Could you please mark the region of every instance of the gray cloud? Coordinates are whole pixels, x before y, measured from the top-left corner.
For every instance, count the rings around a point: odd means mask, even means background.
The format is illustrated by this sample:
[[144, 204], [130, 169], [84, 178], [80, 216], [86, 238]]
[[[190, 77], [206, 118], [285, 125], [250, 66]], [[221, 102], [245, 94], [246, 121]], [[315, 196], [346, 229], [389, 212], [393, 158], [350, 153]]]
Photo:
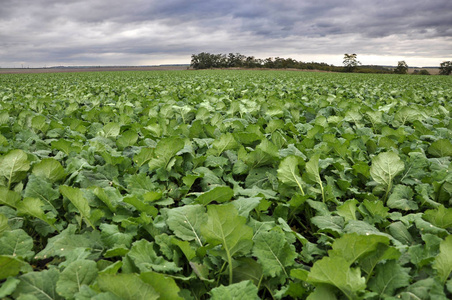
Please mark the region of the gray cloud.
[[344, 52], [353, 52], [369, 56], [413, 58], [416, 62], [451, 59], [452, 53], [452, 2], [448, 0], [373, 0], [347, 1], [327, 0], [323, 1], [313, 0], [251, 0], [247, 1], [237, 0], [176, 0], [160, 1], [130, 0], [126, 2], [121, 0], [65, 0], [3, 0], [0, 12], [0, 67], [29, 63], [38, 66], [56, 64], [119, 64], [126, 65], [174, 62], [188, 63], [191, 54], [203, 51], [221, 53], [238, 52], [259, 57], [277, 56], [308, 60], [319, 60], [336, 55], [335, 64], [339, 63]]

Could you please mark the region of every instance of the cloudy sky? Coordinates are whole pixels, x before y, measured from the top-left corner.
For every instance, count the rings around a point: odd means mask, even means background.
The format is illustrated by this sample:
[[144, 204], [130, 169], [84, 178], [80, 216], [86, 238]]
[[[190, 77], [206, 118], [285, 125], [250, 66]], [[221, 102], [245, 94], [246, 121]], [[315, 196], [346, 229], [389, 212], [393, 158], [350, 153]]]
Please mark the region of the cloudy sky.
[[315, 61], [341, 65], [344, 53], [357, 53], [359, 61], [364, 64], [397, 65], [397, 61], [404, 60], [411, 66], [438, 66], [443, 60], [452, 60], [452, 0], [187, 0], [0, 0], [0, 67], [39, 67], [61, 65], [146, 65], [180, 63], [190, 63], [191, 54], [203, 52], [218, 53], [237, 52], [259, 58], [276, 57], [292, 58], [303, 61]]

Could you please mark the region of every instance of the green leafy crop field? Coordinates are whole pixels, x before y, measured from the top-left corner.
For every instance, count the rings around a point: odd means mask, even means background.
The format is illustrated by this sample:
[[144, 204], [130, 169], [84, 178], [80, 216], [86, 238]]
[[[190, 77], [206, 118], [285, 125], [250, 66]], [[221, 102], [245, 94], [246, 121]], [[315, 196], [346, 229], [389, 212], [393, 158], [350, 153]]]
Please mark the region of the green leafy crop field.
[[0, 299], [302, 299], [450, 299], [452, 295], [452, 174], [452, 77], [316, 73], [272, 71], [223, 71], [123, 72], [0, 75]]

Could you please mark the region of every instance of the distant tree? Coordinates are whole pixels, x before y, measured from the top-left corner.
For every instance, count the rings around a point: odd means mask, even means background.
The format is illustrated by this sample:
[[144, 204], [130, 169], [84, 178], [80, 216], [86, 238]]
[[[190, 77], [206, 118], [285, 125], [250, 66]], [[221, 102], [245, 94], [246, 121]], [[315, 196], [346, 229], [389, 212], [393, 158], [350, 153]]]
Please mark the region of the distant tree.
[[452, 72], [452, 61], [445, 61], [440, 64], [440, 75], [450, 75]]
[[226, 67], [226, 56], [223, 54], [214, 54], [203, 52], [202, 52], [198, 54], [192, 54], [191, 59], [191, 66], [195, 69], [200, 69], [217, 68]]
[[395, 68], [394, 73], [399, 74], [407, 74], [408, 70], [408, 66], [406, 62], [404, 61], [399, 61], [398, 64], [399, 65]]
[[356, 67], [361, 64], [357, 59], [357, 54], [353, 53], [354, 54], [344, 54], [344, 58], [343, 63], [345, 68], [347, 72], [353, 72]]

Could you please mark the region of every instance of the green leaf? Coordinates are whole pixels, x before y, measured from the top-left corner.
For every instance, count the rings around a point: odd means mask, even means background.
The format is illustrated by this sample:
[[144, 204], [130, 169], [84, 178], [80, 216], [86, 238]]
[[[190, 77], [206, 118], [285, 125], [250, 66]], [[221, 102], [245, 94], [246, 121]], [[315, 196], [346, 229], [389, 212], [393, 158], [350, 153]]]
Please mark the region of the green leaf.
[[433, 155], [435, 157], [441, 157], [452, 156], [452, 142], [448, 139], [439, 139], [431, 144], [427, 150], [429, 154]]
[[311, 223], [318, 227], [321, 231], [326, 231], [324, 230], [331, 231], [337, 233], [342, 233], [344, 224], [344, 220], [342, 217], [338, 216], [317, 216], [311, 218]]
[[61, 196], [58, 190], [53, 188], [52, 183], [45, 179], [34, 175], [30, 175], [24, 192], [24, 197], [33, 198], [37, 198], [42, 201], [43, 201], [45, 210], [50, 210], [57, 214], [57, 209], [60, 205], [56, 200]]
[[395, 176], [404, 170], [404, 164], [396, 153], [392, 152], [383, 152], [378, 155], [372, 159], [372, 163], [370, 171], [370, 174], [375, 181], [380, 184], [386, 187], [392, 186], [392, 182]]
[[33, 256], [34, 252], [32, 251], [33, 247], [33, 240], [24, 230], [20, 229], [9, 231], [4, 232], [0, 237], [0, 255], [10, 255], [16, 257], [22, 257], [29, 258]]
[[30, 162], [28, 161], [28, 157], [26, 153], [21, 150], [17, 149], [11, 151], [0, 159], [0, 176], [6, 177], [8, 190], [12, 183], [18, 182], [25, 178], [26, 174], [30, 167]]
[[[105, 223], [98, 226], [101, 231], [101, 237], [102, 241], [107, 247], [111, 248], [122, 245], [129, 248], [133, 239], [135, 232], [120, 232], [118, 226], [114, 224], [107, 224]], [[127, 228], [126, 231], [130, 231]]]
[[184, 299], [177, 294], [181, 291], [180, 290], [174, 279], [163, 274], [152, 272], [146, 272], [139, 275], [140, 279], [154, 288], [155, 291], [160, 295], [159, 299], [177, 300], [180, 299]]
[[350, 263], [342, 257], [334, 256], [336, 257], [325, 257], [320, 260], [316, 261], [311, 269], [306, 281], [315, 285], [322, 284], [329, 284], [334, 286], [341, 290], [349, 299], [358, 299], [357, 294], [360, 291], [366, 288], [365, 278], [361, 277], [361, 274], [359, 268], [350, 269]]
[[338, 239], [335, 240], [332, 246], [332, 250], [329, 251], [329, 256], [331, 257], [336, 256], [344, 258], [350, 265], [362, 257], [376, 250], [379, 244], [389, 245], [389, 238], [384, 236], [370, 235], [359, 235], [356, 233], [352, 233], [350, 234], [345, 234]]
[[103, 136], [106, 137], [115, 137], [119, 135], [120, 131], [120, 126], [118, 123], [110, 122], [112, 123], [107, 123], [103, 128]]
[[40, 200], [36, 198], [24, 198], [23, 200], [18, 202], [17, 205], [17, 209], [20, 214], [28, 215], [41, 220], [48, 224], [53, 228], [57, 230], [53, 225], [55, 223], [56, 219], [54, 218], [50, 218], [47, 216], [42, 208], [43, 205], [44, 207], [44, 203]]
[[[208, 210], [207, 214], [208, 214], [207, 222], [201, 226], [201, 233], [208, 243], [215, 245], [221, 244], [226, 252], [232, 257], [237, 252], [241, 252], [248, 248], [249, 251], [252, 242], [253, 232], [252, 228], [246, 225], [246, 218], [239, 216], [237, 210], [232, 203], [225, 205], [213, 205], [207, 206]], [[248, 245], [244, 247], [243, 243]]]
[[417, 203], [412, 200], [412, 198], [414, 194], [412, 190], [409, 186], [400, 185], [396, 185], [393, 190], [392, 194], [389, 197], [387, 202], [387, 206], [390, 208], [395, 208], [407, 211], [410, 210], [416, 210], [419, 208], [418, 207]]
[[357, 220], [356, 214], [358, 201], [355, 199], [351, 199], [346, 201], [341, 205], [336, 207], [337, 214], [341, 216], [345, 219], [346, 222], [350, 220]]
[[435, 209], [426, 210], [423, 215], [423, 218], [431, 223], [436, 226], [442, 228], [446, 229], [452, 227], [452, 208], [446, 208], [442, 205]]
[[159, 141], [156, 146], [154, 153], [154, 158], [149, 161], [149, 166], [151, 170], [161, 168], [167, 169], [171, 160], [176, 154], [178, 152], [184, 148], [185, 143], [181, 138], [175, 137], [171, 137], [167, 138], [164, 138]]
[[155, 217], [157, 215], [158, 211], [154, 206], [148, 204], [134, 196], [130, 196], [132, 197], [125, 197], [123, 200], [123, 202], [130, 204], [135, 207], [138, 211], [143, 212], [147, 214]]
[[235, 207], [238, 211], [239, 216], [248, 217], [251, 211], [257, 207], [258, 207], [262, 200], [262, 198], [258, 197], [249, 197], [247, 198], [243, 197], [239, 197], [238, 199], [231, 202]]
[[146, 283], [141, 280], [138, 275], [134, 274], [99, 274], [97, 281], [99, 286], [100, 290], [105, 292], [109, 292], [113, 294], [121, 299], [128, 300], [154, 300], [159, 298], [159, 294], [158, 294], [153, 287]]
[[262, 232], [254, 238], [253, 254], [258, 260], [263, 269], [264, 275], [272, 277], [278, 277], [282, 272], [287, 277], [289, 276], [286, 268], [293, 265], [297, 254], [294, 246], [288, 243], [284, 234], [277, 231], [271, 231], [269, 232]]
[[168, 217], [167, 222], [168, 226], [174, 233], [177, 237], [183, 240], [190, 241], [195, 240], [200, 246], [204, 246], [201, 240], [200, 231], [201, 224], [205, 223], [207, 220], [207, 216], [205, 212], [205, 208], [200, 205], [186, 205], [184, 206], [167, 210]]
[[299, 175], [298, 164], [298, 158], [292, 155], [286, 157], [280, 164], [278, 170], [277, 169], [278, 178], [281, 182], [290, 186], [299, 188], [302, 195], [304, 195], [304, 191], [302, 187], [302, 180]]
[[154, 271], [161, 272], [177, 272], [182, 269], [175, 264], [176, 263], [165, 260], [162, 256], [158, 256], [154, 249], [154, 244], [143, 239], [142, 240], [134, 242], [131, 249], [128, 254], [128, 255], [139, 269], [142, 272]]
[[452, 235], [449, 235], [441, 242], [440, 247], [440, 253], [436, 257], [432, 265], [433, 269], [437, 270], [437, 274], [440, 280], [444, 285], [452, 271]]
[[0, 280], [3, 280], [11, 276], [15, 276], [19, 274], [21, 271], [31, 271], [32, 268], [25, 262], [19, 259], [15, 256], [7, 255], [0, 255]]
[[312, 156], [310, 160], [306, 163], [306, 170], [307, 176], [310, 180], [319, 184], [322, 196], [322, 201], [325, 202], [325, 195], [322, 181], [320, 176], [319, 169], [319, 159], [320, 155], [317, 154]]
[[[218, 156], [227, 150], [231, 150], [237, 148], [238, 144], [235, 139], [232, 133], [226, 133], [222, 135], [221, 134], [220, 138], [215, 140], [212, 144], [211, 153], [212, 151], [214, 155]], [[209, 155], [209, 151], [207, 154]]]
[[233, 274], [232, 257], [239, 252], [246, 253], [251, 249], [252, 245], [253, 232], [252, 228], [246, 225], [246, 218], [238, 215], [238, 212], [232, 203], [225, 205], [212, 205], [208, 206], [208, 218], [206, 223], [201, 226], [201, 232], [206, 241], [212, 245], [222, 245], [222, 249], [225, 251], [225, 255], [229, 265], [229, 283], [232, 284]]
[[61, 151], [65, 153], [67, 155], [69, 155], [71, 152], [80, 153], [81, 149], [80, 147], [76, 146], [74, 146], [70, 141], [63, 139], [59, 139], [61, 140], [51, 142], [51, 145], [52, 149], [56, 149]]
[[0, 213], [0, 235], [1, 237], [2, 233], [8, 230], [10, 230], [10, 227], [8, 223], [8, 217], [3, 214]]
[[411, 277], [408, 273], [408, 269], [401, 266], [394, 260], [390, 260], [385, 263], [377, 265], [375, 272], [375, 276], [370, 279], [368, 283], [369, 289], [377, 293], [382, 296], [395, 296], [396, 290], [400, 288], [408, 286]]
[[73, 187], [67, 186], [60, 186], [59, 189], [62, 194], [73, 204], [80, 213], [81, 215], [90, 226], [94, 229], [96, 229], [90, 220], [90, 216], [91, 212], [90, 207], [88, 201], [84, 196], [82, 190]]
[[218, 203], [221, 203], [229, 201], [234, 195], [234, 191], [229, 187], [225, 186], [218, 186], [209, 191], [202, 194], [197, 198], [196, 197], [195, 202], [200, 203], [198, 204], [206, 205], [214, 201]]
[[134, 130], [128, 130], [124, 132], [123, 132], [119, 138], [117, 139], [116, 143], [119, 149], [123, 149], [127, 147], [133, 146], [137, 141], [138, 139], [138, 135], [136, 131]]
[[224, 300], [247, 299], [254, 299], [256, 300], [260, 299], [257, 294], [258, 289], [251, 281], [247, 280], [248, 281], [244, 281], [226, 286], [221, 285], [221, 286], [215, 288], [210, 291], [211, 299], [214, 300]]
[[444, 286], [438, 281], [433, 278], [426, 278], [428, 279], [423, 279], [413, 283], [406, 288], [406, 292], [403, 292], [396, 296], [402, 299], [416, 300], [421, 299], [442, 299], [446, 300], [447, 298], [444, 292]]
[[56, 182], [62, 180], [66, 177], [66, 174], [63, 167], [62, 166], [58, 161], [52, 158], [45, 158], [38, 163], [33, 166], [33, 168], [32, 172], [35, 176], [40, 177], [46, 178], [47, 179], [51, 182]]
[[60, 256], [67, 257], [71, 255], [77, 249], [90, 249], [93, 251], [102, 251], [104, 246], [100, 242], [101, 238], [98, 231], [90, 232], [85, 232], [82, 234], [77, 234], [75, 233], [77, 229], [75, 225], [71, 224], [67, 228], [57, 235], [53, 237], [48, 239], [46, 247], [43, 250], [36, 254], [35, 259], [45, 259], [54, 256]]
[[153, 157], [154, 150], [151, 148], [142, 148], [140, 152], [136, 155], [133, 157], [133, 161], [140, 167], [152, 159]]
[[307, 298], [307, 300], [337, 300], [337, 298], [335, 294], [336, 290], [332, 287], [330, 285], [324, 284], [320, 284], [318, 285], [317, 285], [313, 293], [310, 294]]
[[[12, 277], [10, 277], [4, 282], [3, 282], [0, 288], [0, 299], [8, 299], [6, 297], [12, 294], [20, 281], [16, 278]], [[3, 272], [4, 272], [3, 266], [2, 268], [2, 272], [0, 275], [0, 280], [3, 280], [2, 276], [4, 276]], [[2, 265], [0, 261], [0, 266]], [[14, 275], [10, 275], [12, 276], [16, 275], [15, 273]], [[5, 269], [5, 273], [6, 275], [6, 271]], [[0, 260], [1, 262], [1, 257]]]
[[21, 197], [19, 193], [10, 190], [6, 187], [0, 187], [0, 204], [9, 206], [15, 208], [18, 201], [20, 201]]
[[415, 242], [412, 236], [406, 227], [402, 222], [393, 222], [388, 226], [389, 232], [395, 239], [406, 245], [411, 245], [415, 243]]
[[253, 258], [246, 257], [244, 258], [240, 258], [235, 260], [235, 264], [239, 264], [234, 269], [234, 282], [239, 282], [247, 280], [251, 280], [257, 287], [259, 285], [259, 281], [263, 278], [263, 273], [261, 265]]
[[66, 299], [74, 299], [76, 293], [80, 292], [82, 285], [89, 285], [96, 279], [98, 271], [97, 266], [95, 262], [91, 260], [76, 260], [68, 265], [61, 273], [58, 280], [56, 284], [56, 289], [57, 293]]
[[176, 238], [171, 239], [171, 243], [179, 247], [189, 262], [190, 261], [196, 256], [196, 251], [192, 248], [190, 243], [187, 241], [182, 241]]
[[93, 192], [108, 208], [111, 212], [116, 212], [116, 208], [117, 204], [121, 200], [121, 196], [116, 188], [105, 188], [95, 187], [93, 191]]
[[31, 272], [23, 275], [18, 278], [21, 280], [12, 296], [17, 297], [21, 295], [28, 295], [33, 296], [37, 299], [41, 300], [58, 299], [63, 299], [57, 294], [56, 289], [56, 284], [59, 278], [59, 273], [57, 269], [53, 268], [52, 269], [40, 271], [41, 272]]

